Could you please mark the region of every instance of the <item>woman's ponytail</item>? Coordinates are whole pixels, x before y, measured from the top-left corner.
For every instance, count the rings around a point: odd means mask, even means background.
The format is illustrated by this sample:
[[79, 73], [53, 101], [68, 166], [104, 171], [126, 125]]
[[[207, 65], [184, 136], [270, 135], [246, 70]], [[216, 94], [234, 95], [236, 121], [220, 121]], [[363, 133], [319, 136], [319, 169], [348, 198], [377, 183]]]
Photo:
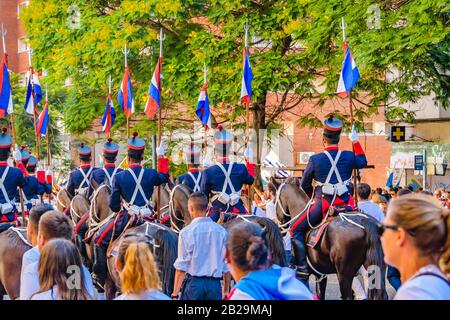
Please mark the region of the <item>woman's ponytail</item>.
[[447, 274], [450, 274], [450, 216], [450, 210], [446, 208], [442, 208], [442, 218], [444, 222], [444, 224], [446, 228], [446, 235], [445, 244], [443, 250], [443, 252], [440, 257], [440, 267], [443, 272]]

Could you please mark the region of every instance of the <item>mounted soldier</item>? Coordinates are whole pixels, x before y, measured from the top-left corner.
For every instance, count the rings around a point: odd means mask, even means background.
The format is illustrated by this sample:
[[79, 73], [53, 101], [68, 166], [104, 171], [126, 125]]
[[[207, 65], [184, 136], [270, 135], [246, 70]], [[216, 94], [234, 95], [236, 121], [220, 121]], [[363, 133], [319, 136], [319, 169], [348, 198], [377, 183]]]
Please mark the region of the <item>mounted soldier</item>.
[[177, 184], [184, 184], [188, 186], [193, 192], [198, 192], [200, 189], [200, 184], [202, 173], [199, 167], [200, 165], [200, 157], [201, 151], [198, 147], [191, 143], [189, 147], [183, 150], [184, 155], [186, 159], [188, 166], [188, 172], [179, 176], [177, 179]]
[[137, 137], [137, 132], [134, 132], [132, 138], [128, 140], [127, 150], [127, 159], [129, 164], [129, 168], [117, 174], [113, 180], [112, 193], [110, 199], [110, 208], [114, 213], [94, 236], [94, 245], [95, 249], [93, 271], [93, 279], [99, 288], [103, 288], [107, 274], [106, 255], [109, 244], [121, 234], [126, 229], [140, 224], [144, 222], [153, 214], [151, 199], [154, 187], [167, 182], [168, 178], [169, 164], [168, 159], [163, 157], [161, 151], [157, 152], [161, 156], [158, 160], [158, 170], [143, 168], [141, 164], [143, 157], [146, 141]]
[[19, 197], [18, 192], [18, 187], [22, 188], [26, 186], [27, 182], [26, 178], [27, 174], [23, 164], [20, 150], [14, 151], [14, 158], [17, 168], [9, 167], [7, 161], [11, 152], [12, 138], [6, 133], [7, 129], [3, 128], [0, 137], [0, 223], [16, 222], [17, 218], [17, 210], [14, 199]]
[[91, 175], [97, 168], [91, 167], [92, 153], [91, 148], [81, 143], [80, 147], [78, 151], [80, 164], [78, 168], [71, 172], [69, 176], [69, 180], [67, 186], [67, 191], [70, 197], [72, 198], [77, 194], [85, 195], [87, 199], [87, 196], [89, 188], [89, 182]]
[[232, 162], [229, 157], [233, 139], [233, 135], [228, 132], [219, 125], [218, 132], [214, 135], [215, 155], [217, 161], [216, 165], [211, 166], [203, 171], [201, 179], [200, 190], [210, 197], [211, 207], [210, 216], [214, 221], [218, 221], [223, 212], [225, 221], [238, 214], [248, 214], [241, 199], [241, 192], [244, 185], [252, 185], [254, 180], [253, 176], [249, 172], [245, 164]]
[[[37, 204], [40, 196], [41, 196], [45, 193], [50, 194], [52, 190], [51, 185], [44, 181], [40, 181], [36, 176], [36, 169], [38, 164], [38, 160], [33, 156], [28, 156], [27, 161], [24, 161], [24, 158], [22, 158], [22, 162], [26, 165], [26, 169], [28, 176], [26, 177], [27, 183], [23, 188], [22, 193], [25, 209], [25, 210], [29, 212], [33, 206]], [[20, 207], [19, 202], [20, 200], [17, 196], [16, 201], [16, 205], [20, 212]], [[22, 149], [22, 157], [25, 155]]]
[[301, 187], [312, 200], [302, 213], [297, 216], [291, 223], [290, 230], [295, 265], [297, 266], [297, 277], [303, 281], [307, 281], [309, 275], [306, 256], [305, 239], [306, 232], [315, 226], [319, 224], [330, 215], [336, 214], [337, 210], [344, 211], [351, 211], [355, 210], [355, 205], [353, 197], [350, 191], [350, 184], [353, 170], [363, 168], [367, 165], [366, 157], [362, 148], [358, 140], [358, 136], [356, 131], [353, 127], [350, 136], [353, 146], [353, 151], [340, 151], [338, 146], [343, 125], [342, 121], [330, 115], [324, 122], [323, 140], [324, 148], [324, 152], [311, 156], [301, 179]]

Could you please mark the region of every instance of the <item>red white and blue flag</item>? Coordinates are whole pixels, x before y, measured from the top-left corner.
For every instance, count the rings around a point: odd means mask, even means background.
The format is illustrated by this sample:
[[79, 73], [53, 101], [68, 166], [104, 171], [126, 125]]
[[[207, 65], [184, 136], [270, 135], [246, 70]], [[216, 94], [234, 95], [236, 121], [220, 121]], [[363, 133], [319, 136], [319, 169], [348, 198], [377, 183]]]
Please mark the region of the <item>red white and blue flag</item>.
[[145, 110], [144, 110], [148, 117], [152, 119], [155, 115], [157, 111], [160, 107], [161, 89], [161, 78], [162, 64], [163, 58], [159, 57], [154, 73], [151, 80], [148, 92], [148, 98], [146, 103]]
[[245, 102], [247, 106], [250, 106], [252, 97], [252, 85], [253, 75], [250, 63], [249, 56], [249, 52], [248, 48], [244, 48], [243, 55], [243, 72], [242, 76], [241, 97], [241, 101]]
[[3, 56], [0, 68], [0, 118], [5, 117], [9, 114], [13, 112], [13, 107], [12, 92], [10, 82], [9, 72], [7, 66], [7, 57], [6, 52]]
[[126, 117], [130, 117], [134, 112], [134, 101], [132, 93], [131, 79], [130, 74], [128, 67], [126, 67], [119, 92], [118, 99], [118, 101], [122, 108]]
[[44, 136], [47, 134], [47, 130], [49, 121], [49, 114], [48, 105], [48, 101], [45, 101], [45, 105], [37, 120], [37, 130], [40, 135], [40, 136]]
[[207, 83], [205, 83], [202, 88], [198, 99], [198, 102], [196, 110], [196, 114], [202, 123], [203, 126], [208, 130], [211, 126], [211, 116], [207, 91]]
[[106, 106], [104, 114], [102, 121], [103, 132], [105, 132], [105, 134], [109, 134], [113, 125], [114, 125], [116, 114], [111, 96], [110, 94], [107, 99]]
[[355, 86], [360, 77], [359, 71], [353, 58], [351, 54], [350, 49], [348, 45], [345, 40], [343, 45], [346, 50], [339, 81], [338, 86], [336, 93], [342, 97], [346, 97], [351, 91]]
[[37, 113], [37, 108], [36, 110], [37, 105], [42, 99], [42, 92], [40, 84], [38, 75], [35, 73], [33, 69], [31, 69], [31, 74], [28, 80], [26, 100], [24, 108], [25, 109], [27, 113], [32, 114]]

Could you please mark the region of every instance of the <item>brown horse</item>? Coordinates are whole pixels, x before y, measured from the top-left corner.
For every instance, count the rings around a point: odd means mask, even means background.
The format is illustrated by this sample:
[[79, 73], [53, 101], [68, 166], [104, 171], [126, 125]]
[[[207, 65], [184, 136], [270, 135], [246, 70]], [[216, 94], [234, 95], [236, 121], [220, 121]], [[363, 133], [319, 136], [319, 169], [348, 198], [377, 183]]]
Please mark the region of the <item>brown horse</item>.
[[[320, 299], [324, 299], [327, 281], [325, 275], [337, 273], [342, 299], [352, 299], [352, 281], [362, 265], [376, 277], [375, 284], [369, 284], [368, 293], [368, 299], [387, 299], [387, 294], [385, 288], [385, 275], [386, 267], [380, 240], [378, 224], [373, 218], [354, 213], [346, 215], [353, 223], [345, 219], [336, 218], [331, 221], [319, 242], [314, 249], [307, 246], [307, 252], [310, 265], [313, 274], [320, 276], [319, 285], [316, 284], [317, 292]], [[277, 219], [287, 227], [292, 219], [302, 212], [310, 200], [302, 189], [291, 181], [281, 185], [272, 179], [278, 190], [277, 203]], [[359, 227], [352, 223], [360, 225]]]
[[32, 248], [31, 244], [26, 239], [26, 229], [22, 228], [10, 228], [0, 233], [0, 300], [3, 300], [3, 295], [7, 294], [11, 300], [16, 299], [20, 296], [20, 280], [23, 254], [28, 250]]
[[120, 278], [116, 266], [117, 255], [120, 242], [123, 236], [131, 234], [136, 235], [142, 235], [149, 238], [151, 244], [150, 248], [154, 255], [161, 281], [162, 291], [166, 294], [170, 296], [173, 289], [175, 273], [175, 269], [173, 265], [177, 257], [177, 252], [178, 238], [176, 233], [166, 226], [148, 222], [143, 224], [126, 230], [118, 239], [114, 240], [108, 250], [107, 261], [109, 272], [105, 284], [105, 293], [108, 300], [112, 300], [120, 289]]
[[[171, 227], [175, 232], [179, 232], [184, 227], [190, 223], [192, 219], [189, 213], [187, 203], [192, 190], [186, 184], [181, 184], [175, 185], [170, 179], [167, 184], [159, 186], [155, 188], [152, 197], [152, 201], [154, 205], [154, 209], [157, 210], [159, 204], [160, 206], [160, 211], [163, 212], [169, 209], [170, 217], [170, 223]], [[158, 201], [160, 197], [162, 201]]]

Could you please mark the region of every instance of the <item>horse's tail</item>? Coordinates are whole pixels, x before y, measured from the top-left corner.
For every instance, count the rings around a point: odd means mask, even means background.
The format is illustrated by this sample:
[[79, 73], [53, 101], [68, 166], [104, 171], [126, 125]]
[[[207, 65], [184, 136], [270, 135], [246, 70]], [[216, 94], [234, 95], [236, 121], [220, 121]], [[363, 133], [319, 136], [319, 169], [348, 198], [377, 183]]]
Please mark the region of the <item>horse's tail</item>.
[[373, 218], [369, 216], [369, 217], [361, 219], [361, 224], [365, 229], [367, 247], [366, 258], [364, 265], [367, 271], [368, 281], [368, 300], [378, 300], [387, 299], [387, 295], [385, 287], [385, 276], [386, 266], [384, 262], [384, 255], [381, 243], [377, 220]]
[[170, 296], [172, 292], [174, 284], [175, 274], [175, 269], [173, 265], [177, 257], [177, 253], [178, 239], [176, 233], [169, 229], [164, 228], [157, 231], [155, 235], [155, 239], [160, 247], [158, 257], [158, 265], [160, 269], [161, 273], [161, 279], [163, 292]]
[[276, 264], [282, 267], [287, 267], [288, 265], [284, 248], [284, 244], [282, 235], [277, 224], [268, 218], [260, 217], [255, 216], [255, 222], [262, 226], [266, 233], [266, 238], [268, 242], [271, 258], [272, 263]]

